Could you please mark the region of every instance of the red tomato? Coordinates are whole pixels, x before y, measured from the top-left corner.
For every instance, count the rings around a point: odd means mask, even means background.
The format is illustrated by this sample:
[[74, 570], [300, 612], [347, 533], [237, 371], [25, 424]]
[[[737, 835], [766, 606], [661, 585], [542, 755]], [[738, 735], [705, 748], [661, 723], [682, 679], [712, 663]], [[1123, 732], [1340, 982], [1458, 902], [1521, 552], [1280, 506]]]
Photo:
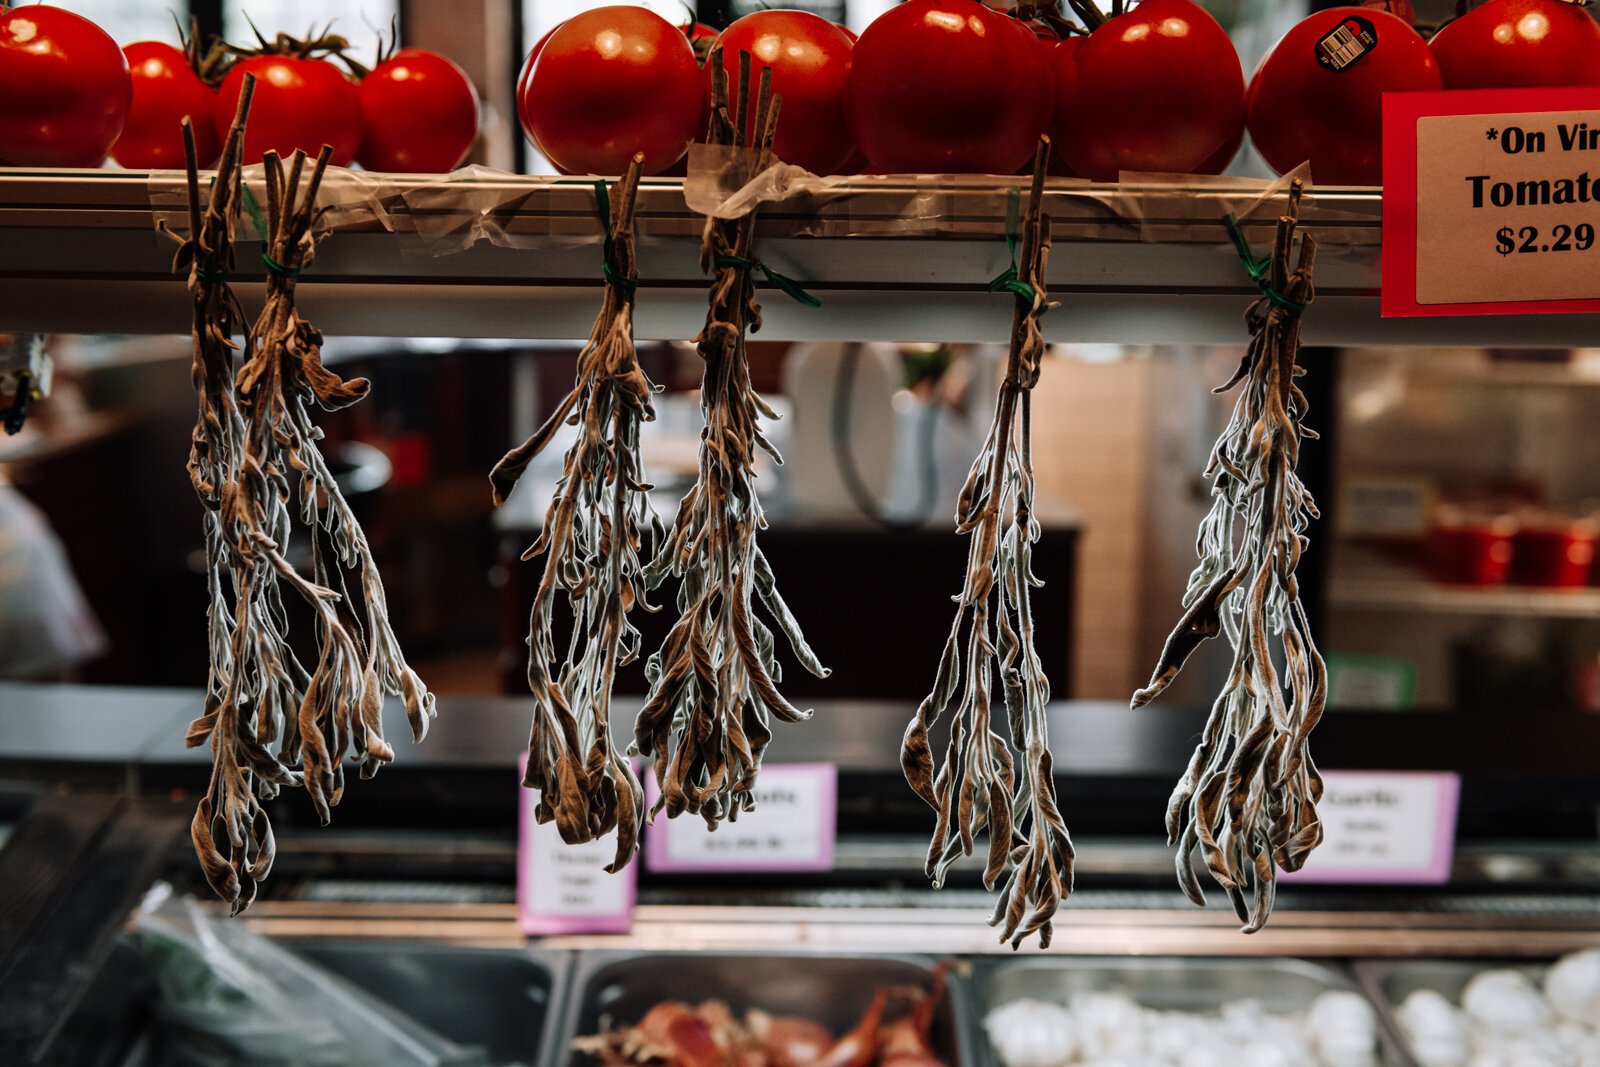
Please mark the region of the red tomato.
[[[818, 174], [836, 174], [855, 150], [844, 114], [845, 89], [850, 69], [852, 44], [831, 22], [809, 12], [792, 10], [762, 10], [734, 21], [717, 39], [722, 65], [729, 75], [730, 95], [736, 93], [741, 51], [751, 54], [751, 85], [753, 91], [763, 70], [771, 66], [773, 91], [782, 98], [774, 144], [775, 154], [782, 160]], [[749, 109], [746, 136], [753, 137], [755, 119], [753, 102]], [[709, 66], [705, 76], [709, 88], [711, 74]]]
[[253, 73], [257, 79], [244, 139], [243, 156], [246, 163], [258, 162], [268, 150], [276, 150], [285, 160], [298, 148], [315, 157], [325, 143], [332, 146], [331, 165], [347, 166], [354, 158], [362, 140], [362, 111], [359, 91], [355, 83], [330, 61], [270, 55], [245, 58], [232, 67], [220, 86], [213, 124], [219, 138], [225, 138], [236, 111], [244, 73]]
[[909, 0], [878, 17], [861, 36], [855, 48], [846, 97], [846, 114], [853, 137], [876, 169], [891, 173], [945, 172], [1011, 174], [1031, 156], [1050, 117], [1049, 71], [1044, 51], [1027, 30], [1010, 17], [966, 0]]
[[1247, 105], [1249, 136], [1265, 160], [1281, 174], [1309, 160], [1313, 179], [1323, 185], [1378, 184], [1382, 179], [1381, 148], [1381, 103], [1384, 92], [1436, 90], [1441, 86], [1438, 66], [1422, 37], [1404, 20], [1376, 8], [1342, 7], [1316, 12], [1293, 27], [1264, 58], [1251, 83]]
[[424, 49], [405, 48], [378, 65], [358, 85], [364, 135], [358, 157], [369, 170], [420, 173], [449, 172], [462, 162], [478, 133], [479, 100], [476, 89], [463, 70], [448, 58]]
[[88, 19], [61, 9], [38, 4], [0, 11], [0, 163], [16, 166], [57, 167], [98, 167], [118, 137], [129, 112], [133, 90], [127, 60], [112, 38]]
[[684, 156], [690, 141], [704, 130], [705, 95], [693, 50], [682, 31], [643, 7], [609, 6], [582, 12], [555, 29], [539, 53], [524, 86], [521, 110], [529, 138], [565, 173], [620, 174], [635, 153], [644, 153], [644, 174], [658, 174]]
[[1244, 140], [1245, 128], [1242, 119], [1234, 131], [1216, 152], [1202, 164], [1194, 169], [1193, 173], [1207, 175], [1219, 175], [1223, 173], [1238, 154]]
[[221, 152], [220, 141], [213, 127], [216, 94], [194, 71], [185, 52], [164, 42], [146, 41], [129, 44], [122, 50], [127, 57], [133, 81], [132, 106], [120, 136], [111, 150], [112, 159], [130, 169], [180, 169], [186, 164], [181, 122], [187, 115], [191, 120], [200, 168], [214, 166]]
[[[851, 156], [839, 169], [838, 173], [848, 175], [860, 174], [866, 171], [869, 164], [859, 147], [853, 145]], [[852, 46], [858, 41], [859, 35], [843, 24], [834, 24], [851, 42]]]
[[1052, 55], [1056, 105], [1050, 127], [1051, 140], [1067, 166], [1080, 175], [1099, 181], [1114, 181], [1121, 170], [1191, 173], [1215, 153], [1243, 122], [1245, 83], [1238, 57], [1227, 34], [1210, 14], [1190, 0], [1145, 0], [1127, 13], [1109, 19], [1085, 38], [1057, 44]]
[[[514, 103], [521, 126], [529, 139], [533, 140], [524, 104], [526, 97], [526, 88], [536, 60], [548, 41], [560, 24], [543, 34], [532, 48], [522, 68], [517, 85]], [[538, 142], [534, 141], [536, 147]]]
[[1585, 8], [1559, 0], [1491, 0], [1444, 25], [1430, 41], [1446, 89], [1591, 85], [1600, 83], [1600, 28]]
[[1045, 49], [1047, 53], [1052, 52], [1062, 39], [1061, 35], [1047, 24], [1041, 21], [1029, 21], [1023, 24], [1028, 30]]

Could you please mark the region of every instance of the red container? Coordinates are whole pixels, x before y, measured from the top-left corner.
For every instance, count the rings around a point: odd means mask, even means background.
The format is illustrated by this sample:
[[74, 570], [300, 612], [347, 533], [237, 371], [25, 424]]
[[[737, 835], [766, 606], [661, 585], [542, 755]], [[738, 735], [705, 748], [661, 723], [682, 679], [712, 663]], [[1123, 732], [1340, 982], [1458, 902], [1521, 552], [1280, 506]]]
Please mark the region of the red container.
[[1440, 583], [1474, 586], [1503, 585], [1509, 577], [1513, 556], [1513, 539], [1517, 532], [1517, 521], [1510, 515], [1445, 506], [1439, 509], [1428, 540], [1428, 565], [1433, 578]]
[[1514, 556], [1511, 579], [1515, 584], [1552, 588], [1574, 588], [1586, 585], [1595, 554], [1597, 528], [1593, 521], [1553, 513], [1539, 513], [1524, 517], [1513, 542]]

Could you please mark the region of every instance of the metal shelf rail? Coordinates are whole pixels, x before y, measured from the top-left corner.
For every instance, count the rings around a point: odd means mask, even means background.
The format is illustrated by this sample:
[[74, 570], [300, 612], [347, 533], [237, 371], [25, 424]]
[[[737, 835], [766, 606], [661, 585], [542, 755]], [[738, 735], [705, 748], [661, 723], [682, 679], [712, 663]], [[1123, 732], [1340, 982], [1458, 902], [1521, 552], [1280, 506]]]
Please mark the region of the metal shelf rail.
[[[304, 311], [330, 335], [570, 338], [587, 335], [601, 282], [592, 180], [539, 178], [470, 171], [441, 179], [338, 171], [324, 187], [344, 209], [299, 290]], [[1005, 337], [1012, 309], [986, 285], [1009, 261], [1005, 235], [1008, 197], [1020, 179], [862, 177], [763, 206], [759, 226], [761, 256], [824, 300], [822, 309], [803, 307], [767, 289], [764, 340], [992, 341]], [[1209, 183], [1052, 181], [1045, 198], [1054, 240], [1049, 287], [1065, 306], [1045, 319], [1051, 341], [1141, 343], [1243, 343], [1241, 311], [1255, 293], [1219, 220], [1230, 210], [1239, 212], [1252, 242], [1265, 245], [1281, 198], [1264, 197], [1261, 184], [1222, 178]], [[182, 334], [189, 318], [183, 281], [170, 273], [171, 245], [154, 232], [157, 217], [179, 218], [176, 172], [0, 170], [0, 331]], [[1593, 324], [1582, 315], [1529, 318], [1382, 320], [1378, 314], [1381, 190], [1355, 188], [1313, 191], [1304, 200], [1301, 226], [1319, 238], [1318, 304], [1306, 321], [1307, 344], [1572, 345], [1593, 341]], [[703, 323], [705, 282], [697, 263], [702, 217], [690, 209], [679, 179], [650, 179], [641, 187], [639, 207], [641, 286], [636, 325], [641, 340], [691, 338]], [[247, 305], [260, 300], [262, 271], [246, 243], [240, 245], [239, 290]]]

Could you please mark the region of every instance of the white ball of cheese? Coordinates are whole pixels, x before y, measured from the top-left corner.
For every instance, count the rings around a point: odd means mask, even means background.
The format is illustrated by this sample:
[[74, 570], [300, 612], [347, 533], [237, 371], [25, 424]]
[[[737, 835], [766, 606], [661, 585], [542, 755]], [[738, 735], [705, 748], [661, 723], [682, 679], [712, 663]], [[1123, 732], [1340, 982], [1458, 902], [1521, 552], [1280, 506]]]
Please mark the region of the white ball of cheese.
[[1566, 1020], [1600, 1030], [1600, 949], [1592, 949], [1571, 954], [1557, 962], [1548, 972], [1544, 981], [1545, 995], [1557, 1013]]
[[1304, 1058], [1297, 1058], [1280, 1044], [1266, 1041], [1254, 1041], [1246, 1043], [1239, 1048], [1236, 1062], [1239, 1067], [1301, 1067], [1310, 1061]]
[[1320, 994], [1311, 1004], [1304, 1022], [1305, 1035], [1325, 1067], [1376, 1067], [1377, 1027], [1375, 1014], [1365, 998], [1355, 992], [1335, 990]]
[[1462, 995], [1462, 1007], [1470, 1018], [1491, 1031], [1506, 1035], [1524, 1035], [1547, 1031], [1553, 1024], [1553, 1013], [1550, 1006], [1524, 974], [1511, 970], [1489, 970], [1474, 976], [1468, 983]]
[[1128, 996], [1112, 993], [1083, 993], [1072, 997], [1071, 1006], [1080, 1053], [1086, 1061], [1125, 1056], [1136, 1058], [1144, 1051], [1145, 1011]]
[[1420, 1067], [1466, 1067], [1470, 1054], [1468, 1043], [1464, 1037], [1458, 1039], [1446, 1036], [1434, 1035], [1428, 1037], [1412, 1039], [1409, 1043], [1410, 1051]]
[[1600, 1064], [1600, 1032], [1577, 1023], [1563, 1020], [1557, 1023], [1554, 1031], [1555, 1037], [1562, 1047], [1577, 1060], [1581, 1062], [1589, 1058]]
[[1077, 1046], [1074, 1016], [1064, 1006], [1030, 999], [1021, 999], [992, 1010], [986, 1017], [984, 1023], [987, 1034], [1004, 1067], [1065, 1067], [1072, 1062]]
[[1407, 996], [1396, 1013], [1399, 1024], [1415, 1057], [1423, 1067], [1464, 1067], [1469, 1058], [1469, 1039], [1467, 1021], [1463, 1014], [1442, 995], [1432, 990], [1417, 990]]

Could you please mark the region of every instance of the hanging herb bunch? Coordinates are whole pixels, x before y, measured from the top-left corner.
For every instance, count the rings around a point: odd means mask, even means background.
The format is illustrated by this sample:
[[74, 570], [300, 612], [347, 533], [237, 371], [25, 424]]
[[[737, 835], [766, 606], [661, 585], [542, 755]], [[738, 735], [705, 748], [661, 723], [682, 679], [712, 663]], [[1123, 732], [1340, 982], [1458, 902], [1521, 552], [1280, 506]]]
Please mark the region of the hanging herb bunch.
[[[420, 742], [434, 713], [434, 699], [405, 662], [388, 620], [384, 592], [368, 544], [316, 444], [322, 433], [311, 421], [312, 400], [332, 411], [365, 397], [367, 380], [344, 381], [320, 364], [321, 334], [295, 311], [294, 280], [312, 258], [322, 212], [315, 206], [328, 151], [307, 172], [306, 157], [298, 152], [286, 170], [274, 152], [265, 157], [267, 212], [263, 221], [237, 170], [250, 90], [245, 90], [204, 210], [192, 147], [189, 154], [190, 236], [179, 249], [179, 265], [188, 264], [195, 305], [195, 380], [201, 407], [191, 452], [191, 476], [206, 510], [212, 603], [210, 615], [211, 674], [205, 713], [189, 727], [186, 744], [212, 743], [213, 779], [191, 825], [194, 842], [210, 885], [238, 911], [249, 905], [273, 861], [273, 838], [262, 802], [286, 786], [304, 786], [324, 824], [343, 793], [345, 754], [354, 754], [365, 778], [394, 756], [382, 733], [381, 714], [385, 694], [402, 695], [415, 737]], [[231, 231], [234, 207], [242, 202], [255, 217], [268, 272], [266, 305], [244, 343], [240, 368], [234, 376], [232, 334], [243, 314], [224, 278], [232, 260]], [[290, 647], [286, 587], [312, 612], [316, 661], [309, 670]], [[305, 578], [288, 559], [297, 516], [309, 538], [313, 575]]]
[[[636, 605], [647, 609], [641, 554], [659, 543], [662, 531], [649, 503], [639, 450], [640, 424], [654, 419], [653, 386], [639, 364], [633, 337], [635, 274], [633, 219], [643, 156], [636, 156], [609, 196], [604, 181], [595, 185], [605, 237], [603, 267], [605, 290], [601, 311], [578, 360], [575, 385], [535, 434], [501, 460], [490, 476], [496, 504], [503, 504], [527, 467], [565, 424], [578, 427], [541, 532], [522, 559], [545, 558], [530, 617], [528, 680], [536, 705], [524, 785], [539, 791], [536, 819], [555, 822], [565, 842], [579, 844], [618, 830], [616, 857], [608, 870], [621, 869], [635, 852], [644, 808], [642, 790], [629, 761], [613, 748], [610, 733], [610, 701], [617, 670], [638, 658], [641, 637], [627, 617]], [[557, 594], [565, 592], [575, 628], [563, 662], [558, 663], [552, 611]]]
[[[754, 467], [757, 448], [782, 461], [761, 430], [760, 419], [778, 417], [752, 388], [745, 335], [761, 326], [752, 273], [763, 267], [752, 255], [755, 212], [736, 219], [706, 218], [701, 254], [702, 268], [714, 272], [706, 323], [695, 344], [705, 364], [700, 397], [704, 419], [696, 482], [681, 501], [666, 544], [646, 572], [650, 589], [674, 575], [680, 580], [677, 621], [645, 669], [651, 689], [634, 727], [637, 751], [652, 758], [661, 795], [656, 808], [674, 817], [686, 811], [701, 815], [711, 828], [753, 807], [755, 778], [771, 736], [770, 717], [793, 723], [810, 717], [782, 696], [774, 630], [756, 615], [758, 600], [804, 667], [819, 678], [827, 675], [777, 589], [774, 575], [756, 540], [765, 521], [756, 491]], [[739, 83], [732, 89], [719, 56], [710, 57], [713, 89], [709, 142], [737, 148], [727, 165], [749, 176], [768, 166], [781, 102], [771, 91], [771, 69], [763, 69], [752, 101], [750, 55], [741, 52]]]
[[[956, 531], [969, 535], [969, 561], [955, 619], [940, 659], [933, 691], [924, 699], [905, 734], [901, 762], [910, 785], [938, 813], [926, 870], [938, 887], [957, 858], [973, 853], [978, 835], [988, 828], [989, 848], [983, 883], [991, 891], [1003, 876], [1006, 880], [991, 922], [1014, 947], [1036, 933], [1042, 948], [1050, 943], [1053, 915], [1071, 890], [1074, 849], [1056, 804], [1046, 721], [1049, 685], [1035, 647], [1030, 595], [1039, 582], [1031, 572], [1031, 552], [1040, 530], [1033, 511], [1034, 483], [1031, 461], [1031, 399], [1046, 348], [1039, 319], [1051, 307], [1045, 285], [1050, 220], [1040, 210], [1050, 145], [1043, 137], [1036, 155], [1017, 264], [991, 286], [1014, 293], [1015, 307], [1009, 352], [991, 429], [960, 493]], [[935, 776], [929, 729], [952, 707], [950, 734], [943, 762]], [[1011, 744], [991, 727], [995, 693], [1002, 695]]]
[[1312, 638], [1295, 571], [1308, 541], [1306, 528], [1319, 512], [1296, 471], [1301, 441], [1316, 435], [1302, 424], [1308, 404], [1295, 380], [1306, 372], [1298, 363], [1301, 314], [1313, 298], [1312, 269], [1317, 245], [1310, 234], [1296, 235], [1301, 184], [1290, 187], [1287, 212], [1278, 222], [1273, 252], [1268, 260], [1256, 262], [1234, 217], [1226, 219], [1242, 259], [1264, 293], [1245, 313], [1252, 340], [1238, 370], [1217, 392], [1242, 386], [1229, 422], [1214, 446], [1204, 475], [1212, 482], [1213, 503], [1198, 532], [1199, 563], [1189, 578], [1182, 617], [1167, 641], [1149, 685], [1132, 696], [1134, 709], [1150, 703], [1172, 683], [1191, 654], [1209, 638], [1224, 634], [1234, 650], [1232, 665], [1197, 748], [1169, 803], [1167, 824], [1181, 886], [1192, 902], [1205, 904], [1191, 857], [1197, 846], [1212, 877], [1226, 890], [1247, 933], [1261, 929], [1271, 915], [1278, 869], [1297, 871], [1323, 837], [1316, 807], [1324, 787], [1308, 751], [1309, 735], [1321, 716], [1326, 698], [1326, 669]]
[[207, 622], [210, 665], [204, 712], [187, 731], [190, 748], [209, 740], [213, 759], [212, 779], [192, 822], [192, 838], [209, 884], [238, 911], [249, 905], [273, 864], [275, 848], [270, 824], [258, 797], [270, 797], [281, 787], [301, 785], [300, 775], [270, 750], [275, 725], [269, 717], [262, 722], [255, 688], [265, 672], [253, 654], [261, 647], [250, 638], [252, 571], [234, 551], [236, 531], [226, 520], [226, 500], [236, 491], [245, 430], [233, 388], [235, 335], [246, 327], [246, 315], [226, 278], [233, 265], [233, 224], [240, 191], [240, 143], [254, 88], [253, 77], [244, 83], [237, 110], [212, 184], [203, 192], [199, 178], [195, 131], [187, 119], [183, 121], [189, 213], [188, 235], [181, 237], [162, 224], [162, 231], [179, 243], [173, 271], [186, 271], [194, 312], [192, 331], [192, 380], [200, 402], [188, 463], [189, 478], [203, 506], [209, 601]]

